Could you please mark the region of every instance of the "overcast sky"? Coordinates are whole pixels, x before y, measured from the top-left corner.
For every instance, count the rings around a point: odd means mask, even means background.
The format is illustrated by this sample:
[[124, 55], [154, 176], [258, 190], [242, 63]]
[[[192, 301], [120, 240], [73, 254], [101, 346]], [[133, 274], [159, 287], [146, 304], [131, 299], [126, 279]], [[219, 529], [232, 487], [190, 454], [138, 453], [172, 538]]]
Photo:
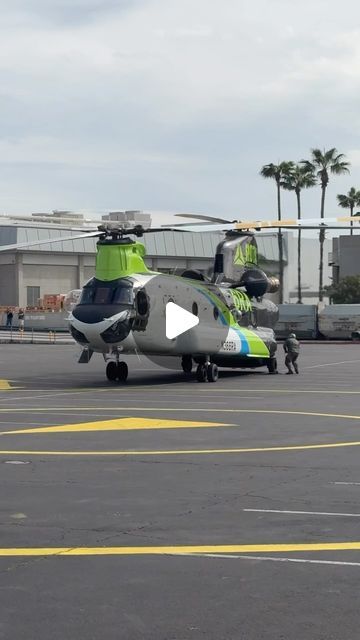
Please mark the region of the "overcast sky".
[[[360, 189], [360, 28], [360, 9], [356, 0], [337, 3], [326, 0], [224, 0], [20, 0], [2, 3], [0, 30], [0, 212], [17, 213], [63, 209], [79, 210], [136, 209], [221, 213], [232, 218], [276, 218], [275, 185], [258, 175], [262, 164], [308, 157], [310, 147], [337, 148], [353, 163], [350, 176], [332, 178], [327, 199], [327, 216], [339, 213], [335, 196], [354, 186]], [[315, 217], [319, 212], [320, 193], [318, 187], [304, 194], [304, 215]], [[284, 195], [284, 218], [295, 215], [295, 201], [292, 194]]]

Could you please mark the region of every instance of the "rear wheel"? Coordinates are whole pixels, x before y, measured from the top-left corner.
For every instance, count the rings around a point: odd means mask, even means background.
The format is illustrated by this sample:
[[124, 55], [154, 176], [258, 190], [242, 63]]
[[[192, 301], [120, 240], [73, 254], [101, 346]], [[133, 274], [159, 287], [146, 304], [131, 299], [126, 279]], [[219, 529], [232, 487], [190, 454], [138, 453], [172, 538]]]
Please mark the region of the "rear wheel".
[[277, 360], [275, 357], [271, 357], [269, 360], [267, 367], [269, 372], [269, 374], [276, 374], [278, 373], [277, 364]]
[[196, 375], [198, 382], [206, 382], [207, 378], [207, 370], [205, 364], [199, 364], [197, 368]]
[[218, 379], [218, 368], [216, 364], [213, 363], [209, 363], [206, 368], [207, 376], [207, 380], [210, 382], [216, 382]]
[[118, 376], [118, 372], [117, 363], [114, 361], [109, 361], [106, 367], [106, 375], [108, 380], [110, 381], [114, 381], [116, 380]]

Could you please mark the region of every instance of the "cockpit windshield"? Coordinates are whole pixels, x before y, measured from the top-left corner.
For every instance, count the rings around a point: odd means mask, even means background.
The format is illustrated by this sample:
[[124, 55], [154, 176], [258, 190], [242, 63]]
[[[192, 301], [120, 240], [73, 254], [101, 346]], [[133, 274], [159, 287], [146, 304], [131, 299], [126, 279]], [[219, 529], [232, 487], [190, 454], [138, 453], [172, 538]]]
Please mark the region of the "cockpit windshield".
[[78, 304], [82, 305], [95, 304], [95, 305], [100, 304], [109, 305], [111, 304], [132, 305], [134, 300], [132, 285], [129, 283], [119, 283], [115, 286], [106, 286], [102, 283], [92, 281], [84, 287]]

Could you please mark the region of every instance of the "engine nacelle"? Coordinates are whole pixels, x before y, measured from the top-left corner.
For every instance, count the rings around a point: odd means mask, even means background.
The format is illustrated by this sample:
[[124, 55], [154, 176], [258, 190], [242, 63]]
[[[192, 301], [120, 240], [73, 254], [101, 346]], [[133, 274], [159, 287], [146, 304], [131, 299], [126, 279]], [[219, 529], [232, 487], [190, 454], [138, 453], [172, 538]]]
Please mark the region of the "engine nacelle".
[[267, 276], [262, 270], [255, 268], [251, 268], [245, 270], [239, 282], [235, 286], [235, 288], [240, 287], [244, 287], [249, 297], [259, 298], [268, 293], [275, 293], [279, 288], [279, 282], [277, 278]]

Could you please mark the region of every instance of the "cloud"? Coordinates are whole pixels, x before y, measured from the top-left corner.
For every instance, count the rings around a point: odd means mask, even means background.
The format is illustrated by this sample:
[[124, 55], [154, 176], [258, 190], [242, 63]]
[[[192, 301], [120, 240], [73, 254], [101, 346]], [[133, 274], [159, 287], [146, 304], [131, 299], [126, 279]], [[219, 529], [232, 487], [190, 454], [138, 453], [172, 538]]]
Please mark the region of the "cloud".
[[[319, 0], [304, 0], [301, 7], [286, 0], [229, 0], [222, 7], [214, 0], [148, 0], [136, 1], [103, 0], [13, 0], [3, 12], [0, 43], [0, 157], [2, 164], [0, 183], [3, 195], [14, 189], [14, 197], [3, 200], [3, 207], [27, 207], [24, 192], [29, 194], [29, 208], [37, 209], [36, 200], [47, 201], [50, 208], [94, 203], [95, 207], [105, 202], [128, 207], [194, 209], [219, 211], [239, 208], [272, 218], [273, 185], [259, 179], [258, 172], [263, 163], [306, 156], [310, 147], [337, 147], [342, 153], [354, 148], [354, 134], [360, 125], [359, 90], [360, 38], [353, 20], [355, 0], [349, 0], [347, 12], [342, 6]], [[312, 215], [318, 205], [316, 189], [305, 197]], [[360, 181], [360, 167], [353, 150], [354, 168], [350, 181]], [[342, 177], [336, 184], [347, 190]], [[57, 200], [66, 194], [64, 205]], [[334, 197], [330, 184], [329, 199]]]

